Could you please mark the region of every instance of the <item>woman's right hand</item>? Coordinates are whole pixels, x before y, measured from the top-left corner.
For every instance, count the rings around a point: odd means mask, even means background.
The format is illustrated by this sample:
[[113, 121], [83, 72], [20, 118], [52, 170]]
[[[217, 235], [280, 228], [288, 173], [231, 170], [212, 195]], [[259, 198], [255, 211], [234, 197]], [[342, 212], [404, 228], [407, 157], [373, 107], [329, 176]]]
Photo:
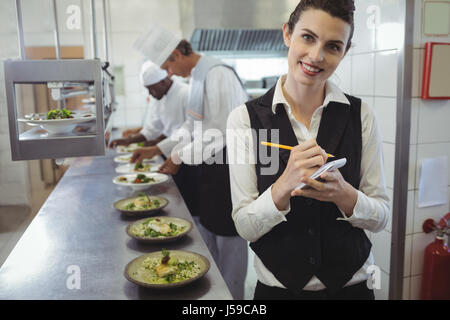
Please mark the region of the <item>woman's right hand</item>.
[[317, 143], [315, 139], [310, 139], [294, 147], [291, 151], [289, 159], [285, 170], [278, 180], [273, 184], [271, 192], [274, 203], [278, 210], [282, 211], [288, 209], [292, 191], [299, 185], [303, 177], [309, 177], [321, 166], [327, 161], [327, 154]]

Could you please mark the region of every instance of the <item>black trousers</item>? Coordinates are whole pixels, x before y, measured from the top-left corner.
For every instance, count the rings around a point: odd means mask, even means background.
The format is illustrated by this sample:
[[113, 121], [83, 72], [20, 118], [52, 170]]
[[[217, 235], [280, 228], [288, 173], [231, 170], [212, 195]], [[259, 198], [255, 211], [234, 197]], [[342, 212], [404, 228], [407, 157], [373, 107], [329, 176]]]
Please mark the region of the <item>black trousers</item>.
[[299, 293], [295, 293], [289, 290], [281, 288], [268, 286], [258, 281], [255, 291], [254, 300], [373, 300], [375, 299], [373, 290], [368, 288], [366, 281], [350, 286], [345, 287], [333, 294], [326, 289], [318, 291], [307, 291], [303, 290]]

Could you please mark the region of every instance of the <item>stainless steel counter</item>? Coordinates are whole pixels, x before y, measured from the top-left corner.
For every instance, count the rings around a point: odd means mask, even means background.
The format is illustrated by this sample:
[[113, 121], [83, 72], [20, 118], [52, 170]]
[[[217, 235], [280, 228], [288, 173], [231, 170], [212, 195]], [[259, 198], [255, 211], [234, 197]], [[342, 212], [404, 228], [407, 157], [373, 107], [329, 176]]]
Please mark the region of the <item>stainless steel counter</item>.
[[[115, 153], [109, 151], [105, 157], [88, 157], [76, 159], [42, 207], [0, 270], [0, 299], [190, 299], [233, 299], [213, 259], [195, 226], [188, 235], [174, 243], [155, 245], [143, 245], [128, 236], [125, 231], [127, 225], [137, 219], [124, 217], [111, 206], [115, 201], [133, 195], [132, 189], [115, 186], [112, 182], [117, 164], [113, 160]], [[127, 263], [138, 256], [149, 252], [161, 250], [162, 246], [167, 249], [179, 249], [200, 253], [209, 259], [211, 267], [205, 277], [184, 287], [173, 290], [157, 290], [142, 288], [126, 280], [124, 270]], [[163, 184], [154, 186], [146, 192], [150, 194], [165, 196], [170, 203], [160, 214], [184, 218], [193, 221], [174, 182], [171, 179]], [[80, 289], [70, 289], [72, 281], [78, 274], [79, 269]]]

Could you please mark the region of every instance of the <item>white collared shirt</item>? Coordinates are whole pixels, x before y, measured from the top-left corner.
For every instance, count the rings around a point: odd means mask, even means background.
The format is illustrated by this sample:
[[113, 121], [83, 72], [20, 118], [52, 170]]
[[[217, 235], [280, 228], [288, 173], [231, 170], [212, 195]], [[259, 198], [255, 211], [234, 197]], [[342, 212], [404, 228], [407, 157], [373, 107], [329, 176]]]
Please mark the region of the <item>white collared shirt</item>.
[[[233, 206], [232, 216], [239, 235], [250, 242], [254, 242], [280, 223], [286, 220], [285, 216], [290, 213], [290, 207], [284, 211], [279, 211], [273, 201], [270, 186], [262, 195], [258, 192], [252, 139], [247, 139], [245, 134], [231, 135], [230, 133], [227, 137], [227, 148], [229, 152], [234, 152], [239, 155], [246, 154], [249, 159], [249, 163], [245, 164], [231, 160], [229, 165], [230, 173], [231, 191]], [[362, 101], [361, 110], [362, 138], [362, 150], [360, 180], [360, 188], [357, 192], [357, 201], [352, 216], [347, 218], [341, 210], [343, 217], [338, 219], [347, 221], [354, 226], [374, 232], [378, 232], [384, 229], [389, 218], [389, 203], [386, 191], [383, 164], [382, 142], [374, 112]], [[278, 80], [274, 93], [272, 110], [275, 114], [276, 104], [283, 103], [291, 124], [299, 143], [312, 139], [316, 139], [323, 111], [331, 100], [349, 105], [349, 101], [339, 88], [329, 81], [326, 84], [326, 91], [324, 103], [314, 111], [309, 128], [297, 121], [291, 112], [291, 108], [283, 94], [282, 89], [286, 76], [282, 76]], [[227, 123], [227, 130], [250, 130], [251, 126], [248, 112], [245, 105], [241, 105], [230, 113]], [[254, 267], [259, 281], [269, 286], [284, 287], [264, 265], [260, 259], [255, 254]], [[374, 264], [372, 251], [368, 259], [363, 266], [345, 286], [352, 285], [368, 279], [367, 268]], [[325, 289], [325, 285], [314, 275], [303, 289], [315, 291]]]
[[[227, 119], [230, 112], [236, 107], [247, 101], [248, 97], [239, 80], [233, 71], [227, 67], [223, 66], [218, 66], [211, 69], [207, 74], [204, 87], [203, 110], [203, 121], [195, 120], [188, 115], [180, 129], [171, 136], [158, 144], [159, 148], [166, 157], [170, 157], [172, 149], [177, 146], [176, 152], [183, 163], [190, 165], [195, 164], [199, 164], [208, 159], [205, 155], [207, 150], [211, 150], [220, 151], [225, 145], [225, 138]], [[178, 136], [184, 136], [186, 132], [191, 134], [191, 143], [180, 143]], [[219, 138], [210, 140], [203, 134], [207, 131], [216, 133]], [[192, 83], [192, 77], [190, 83]]]
[[172, 135], [183, 123], [185, 120], [185, 108], [187, 104], [188, 92], [188, 85], [174, 79], [173, 82], [167, 93], [159, 100], [152, 98], [149, 104], [147, 114], [148, 112], [143, 128], [140, 132], [146, 139], [148, 141], [152, 140], [163, 134], [168, 137]]

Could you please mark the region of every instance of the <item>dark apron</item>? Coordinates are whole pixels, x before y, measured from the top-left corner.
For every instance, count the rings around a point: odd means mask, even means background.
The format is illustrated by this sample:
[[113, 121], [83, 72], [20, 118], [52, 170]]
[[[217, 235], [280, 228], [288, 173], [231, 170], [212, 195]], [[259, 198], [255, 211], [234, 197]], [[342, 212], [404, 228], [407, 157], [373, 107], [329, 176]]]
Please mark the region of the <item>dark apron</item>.
[[209, 164], [203, 163], [198, 167], [197, 193], [197, 197], [200, 220], [201, 224], [211, 232], [217, 235], [224, 236], [236, 236], [237, 234], [232, 215], [232, 207], [229, 170], [226, 160], [226, 146], [221, 152], [220, 156], [223, 157], [223, 164]]

